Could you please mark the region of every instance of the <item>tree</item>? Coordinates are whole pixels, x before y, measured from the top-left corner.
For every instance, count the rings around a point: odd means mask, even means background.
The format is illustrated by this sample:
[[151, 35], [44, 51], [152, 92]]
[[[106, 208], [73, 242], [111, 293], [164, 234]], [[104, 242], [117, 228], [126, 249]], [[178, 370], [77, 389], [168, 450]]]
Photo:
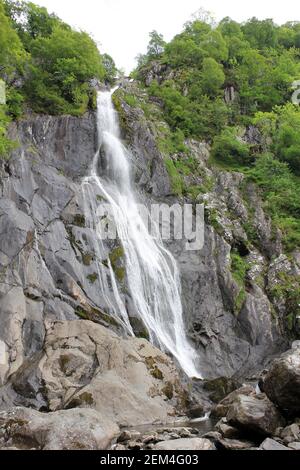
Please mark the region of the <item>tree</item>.
[[267, 19], [261, 21], [254, 17], [242, 26], [242, 30], [246, 38], [249, 42], [252, 47], [261, 50], [267, 48], [276, 48], [278, 41], [278, 37], [277, 33], [278, 27], [274, 23], [272, 19]]
[[147, 53], [147, 54], [150, 58], [154, 58], [160, 56], [164, 51], [166, 43], [165, 42], [162, 35], [160, 34], [155, 30], [153, 30], [153, 31], [149, 33], [150, 39], [148, 46]]
[[211, 57], [203, 59], [202, 83], [202, 87], [204, 94], [208, 94], [210, 96], [216, 96], [220, 93], [220, 89], [224, 83], [225, 79], [225, 75], [223, 71], [223, 67], [219, 64], [212, 58]]
[[105, 54], [102, 55], [102, 62], [105, 72], [105, 80], [110, 83], [113, 83], [116, 77], [117, 73], [117, 69], [115, 63], [113, 59], [110, 55], [105, 53]]
[[5, 14], [4, 6], [2, 0], [0, 0], [0, 77], [4, 78], [8, 82], [14, 78], [17, 72], [21, 69], [24, 62], [26, 58], [26, 54], [21, 42], [9, 19]]
[[7, 14], [11, 19], [26, 49], [30, 49], [30, 41], [40, 36], [45, 37], [49, 37], [52, 33], [54, 28], [59, 25], [69, 29], [71, 28], [64, 23], [54, 14], [49, 14], [46, 8], [38, 6], [30, 2], [28, 3], [22, 0], [5, 0], [5, 6]]
[[203, 40], [200, 45], [204, 53], [204, 56], [213, 58], [217, 61], [226, 61], [228, 57], [228, 49], [225, 41], [220, 32], [216, 30], [211, 30], [208, 34], [204, 36]]
[[55, 28], [49, 37], [40, 36], [31, 43], [32, 66], [30, 68], [30, 77], [25, 86], [25, 91], [36, 111], [45, 111], [56, 114], [63, 113], [80, 114], [86, 110], [89, 101], [88, 82], [93, 78], [104, 79], [105, 73], [100, 54], [95, 43], [86, 33], [69, 30], [59, 26]]

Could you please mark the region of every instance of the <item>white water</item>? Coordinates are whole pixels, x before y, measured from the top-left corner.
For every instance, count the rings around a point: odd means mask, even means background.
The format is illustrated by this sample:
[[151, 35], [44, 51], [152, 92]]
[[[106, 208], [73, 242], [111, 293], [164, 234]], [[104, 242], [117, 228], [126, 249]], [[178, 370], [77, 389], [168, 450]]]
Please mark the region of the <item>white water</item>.
[[[170, 352], [177, 360], [188, 376], [202, 378], [195, 366], [195, 352], [188, 342], [184, 328], [181, 299], [181, 290], [179, 274], [176, 262], [170, 252], [165, 249], [159, 235], [154, 239], [149, 233], [139, 213], [130, 177], [130, 156], [120, 140], [118, 117], [113, 105], [110, 92], [100, 92], [98, 96], [98, 131], [99, 149], [96, 153], [90, 175], [83, 182], [83, 191], [85, 198], [85, 205], [86, 219], [91, 228], [95, 228], [97, 224], [96, 218], [97, 204], [95, 197], [95, 187], [111, 207], [118, 234], [124, 250], [127, 284], [132, 301], [133, 313], [138, 314], [143, 321], [149, 333], [151, 341], [162, 349]], [[106, 270], [98, 268], [98, 272], [101, 294], [105, 299], [111, 315], [119, 318], [125, 327], [129, 334], [133, 334], [122, 293], [118, 291], [117, 282], [111, 265], [108, 260], [109, 274], [109, 279]], [[101, 259], [104, 250], [103, 241], [99, 238], [99, 242], [94, 249]], [[102, 169], [98, 176], [99, 158]]]

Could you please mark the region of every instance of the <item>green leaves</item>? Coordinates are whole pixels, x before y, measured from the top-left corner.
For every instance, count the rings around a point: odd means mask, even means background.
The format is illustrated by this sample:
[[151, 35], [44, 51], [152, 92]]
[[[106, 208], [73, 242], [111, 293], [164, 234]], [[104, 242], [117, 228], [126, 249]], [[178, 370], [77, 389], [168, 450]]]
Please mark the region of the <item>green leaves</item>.
[[[81, 115], [86, 111], [91, 101], [91, 91], [89, 83], [92, 78], [103, 80], [108, 73], [112, 73], [113, 64], [110, 57], [110, 71], [105, 72], [101, 56], [95, 43], [87, 33], [73, 30], [53, 14], [49, 14], [45, 8], [22, 1], [5, 0], [5, 4], [0, 0], [0, 78], [2, 69], [5, 73], [6, 81], [10, 78], [12, 83], [18, 80], [22, 83], [22, 87], [10, 92], [9, 111], [15, 117], [19, 117], [23, 99], [28, 100], [33, 111], [52, 114], [66, 114]], [[108, 64], [108, 56], [105, 63]]]

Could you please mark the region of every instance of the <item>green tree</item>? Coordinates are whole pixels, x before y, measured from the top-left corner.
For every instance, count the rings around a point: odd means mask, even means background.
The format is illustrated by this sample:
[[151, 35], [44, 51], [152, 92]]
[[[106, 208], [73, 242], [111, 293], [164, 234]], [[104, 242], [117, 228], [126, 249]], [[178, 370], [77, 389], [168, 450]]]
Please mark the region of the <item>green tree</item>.
[[223, 71], [223, 67], [219, 64], [212, 58], [210, 57], [203, 60], [202, 77], [202, 87], [204, 94], [211, 96], [216, 96], [220, 93], [220, 89], [224, 83], [225, 79], [225, 75]]
[[104, 68], [105, 74], [105, 80], [112, 84], [114, 81], [117, 75], [117, 69], [115, 63], [113, 59], [110, 55], [106, 53], [102, 55], [102, 63]]
[[260, 20], [254, 17], [251, 19], [242, 26], [242, 30], [246, 38], [249, 42], [252, 47], [261, 50], [267, 48], [276, 48], [278, 41], [278, 37], [277, 33], [278, 27], [274, 23], [272, 19]]
[[159, 34], [156, 30], [153, 30], [153, 31], [149, 33], [150, 39], [148, 46], [147, 53], [148, 57], [153, 58], [160, 56], [164, 51], [164, 49], [166, 44], [163, 38], [163, 35]]
[[57, 26], [49, 37], [40, 36], [31, 43], [32, 66], [30, 68], [29, 80], [25, 84], [25, 92], [35, 110], [41, 112], [48, 112], [54, 114], [61, 113], [82, 114], [87, 108], [89, 100], [88, 81], [93, 78], [104, 79], [105, 73], [100, 55], [96, 45], [87, 33], [70, 30]]
[[8, 17], [6, 16], [3, 2], [0, 0], [0, 78], [2, 77], [8, 82], [14, 79], [22, 67], [26, 58], [26, 54], [21, 42]]

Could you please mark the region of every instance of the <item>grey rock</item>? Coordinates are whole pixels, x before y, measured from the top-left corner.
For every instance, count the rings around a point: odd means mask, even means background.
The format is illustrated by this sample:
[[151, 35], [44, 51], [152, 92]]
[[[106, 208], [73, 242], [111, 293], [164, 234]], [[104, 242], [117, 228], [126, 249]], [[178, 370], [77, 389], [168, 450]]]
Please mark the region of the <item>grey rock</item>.
[[293, 424], [286, 427], [280, 432], [280, 438], [283, 439], [283, 440], [285, 444], [288, 444], [295, 441], [300, 441], [300, 428], [298, 424], [294, 423]]
[[227, 414], [230, 408], [234, 403], [239, 395], [251, 396], [255, 396], [255, 389], [251, 386], [245, 386], [236, 390], [231, 393], [212, 409], [212, 415], [219, 418], [226, 417]]
[[264, 388], [265, 392], [272, 401], [282, 409], [296, 416], [300, 413], [300, 350], [299, 348], [288, 351], [278, 358], [274, 360], [264, 381]]
[[96, 411], [88, 409], [58, 411], [54, 413], [43, 414], [37, 411], [19, 407], [8, 411], [0, 412], [0, 448], [2, 449], [14, 447], [21, 450], [27, 450], [31, 449], [40, 450], [100, 450], [107, 449], [119, 430], [115, 424], [104, 420]]
[[268, 438], [263, 441], [264, 442], [260, 445], [260, 449], [265, 450], [275, 451], [280, 450], [290, 450], [289, 448], [281, 444], [273, 439], [269, 438]]
[[254, 446], [253, 442], [243, 440], [231, 439], [223, 438], [218, 441], [217, 446], [218, 449], [227, 450], [244, 450], [252, 448]]
[[300, 442], [292, 442], [288, 444], [288, 447], [293, 450], [298, 450], [299, 452], [300, 448]]
[[180, 439], [172, 440], [165, 442], [161, 442], [157, 444], [152, 448], [155, 450], [171, 450], [169, 451], [178, 450], [215, 450], [215, 446], [208, 439], [200, 438], [191, 438], [189, 439]]
[[[153, 423], [158, 420], [167, 422], [180, 410], [182, 398], [186, 395], [186, 391], [180, 383], [179, 376], [170, 358], [143, 339], [122, 339], [108, 329], [88, 321], [77, 320], [69, 322], [57, 322], [48, 326], [43, 352], [29, 366], [27, 370], [22, 370], [13, 377], [13, 389], [25, 399], [36, 398], [41, 394], [41, 401], [37, 403], [32, 401], [31, 405], [54, 411], [64, 408], [87, 407], [95, 409], [108, 421], [112, 421], [124, 426], [132, 426]], [[167, 399], [164, 390], [167, 384], [173, 386], [173, 399]], [[157, 378], [155, 368], [161, 371], [161, 376]], [[130, 431], [129, 440], [133, 436]]]
[[234, 427], [229, 425], [228, 424], [227, 418], [223, 418], [216, 424], [215, 428], [217, 432], [220, 432], [224, 438], [233, 439], [238, 438], [240, 435], [240, 431]]
[[277, 428], [285, 422], [276, 408], [265, 395], [252, 396], [238, 395], [236, 399], [229, 409], [227, 415], [227, 419], [230, 424], [249, 433], [268, 436], [274, 434]]

